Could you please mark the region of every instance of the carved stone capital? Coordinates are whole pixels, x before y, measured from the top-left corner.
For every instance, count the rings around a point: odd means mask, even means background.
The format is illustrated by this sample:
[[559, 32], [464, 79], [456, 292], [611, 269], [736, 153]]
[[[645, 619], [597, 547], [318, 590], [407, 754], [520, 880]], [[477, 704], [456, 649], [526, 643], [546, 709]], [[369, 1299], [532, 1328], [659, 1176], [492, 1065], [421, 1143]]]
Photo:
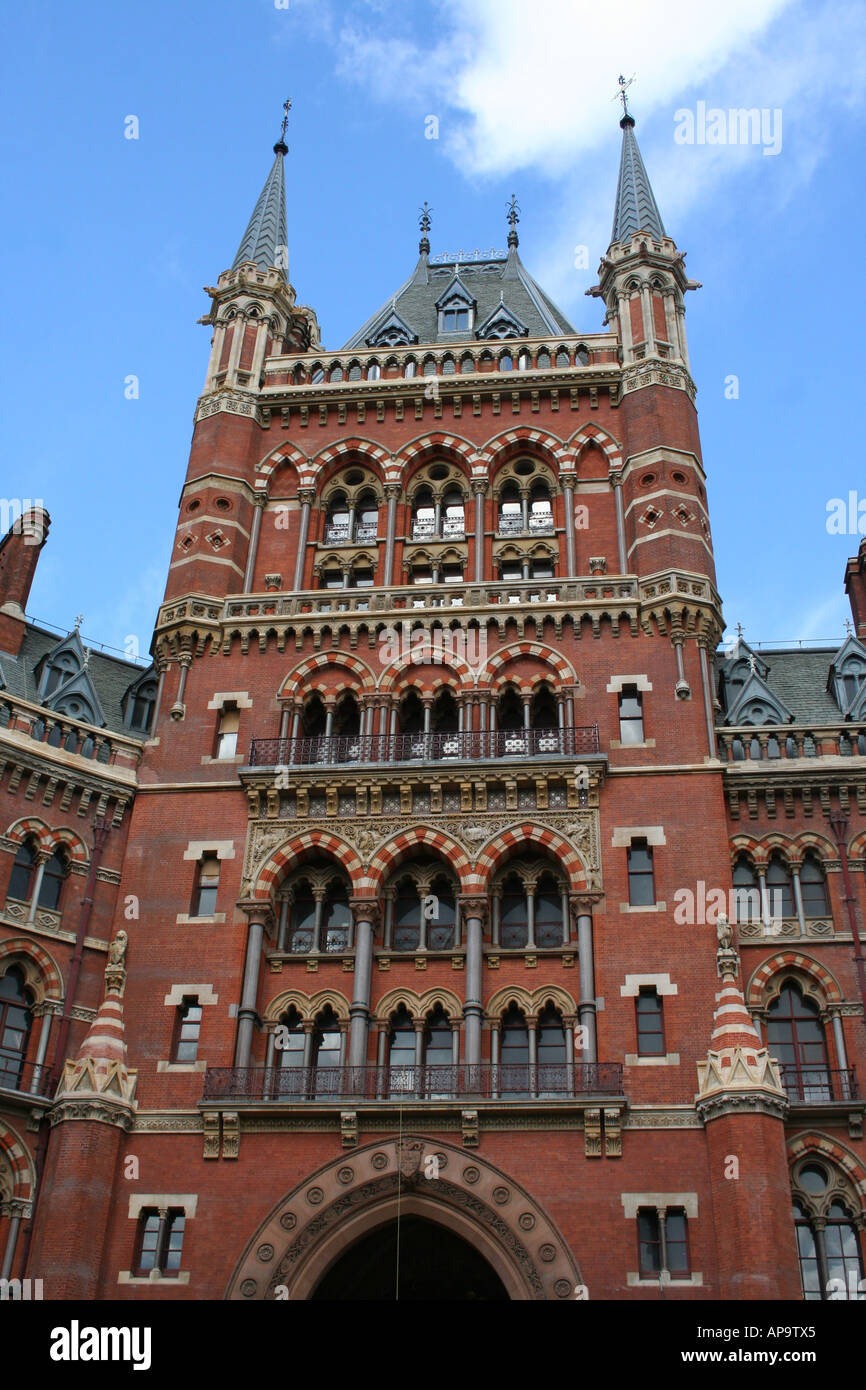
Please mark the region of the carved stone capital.
[[459, 899], [461, 916], [461, 922], [466, 923], [471, 917], [480, 919], [483, 931], [487, 925], [489, 910], [488, 900], [486, 896], [474, 895], [461, 895]]
[[371, 925], [371, 930], [375, 933], [379, 923], [381, 913], [378, 900], [364, 897], [365, 898], [351, 898], [349, 905], [353, 915], [353, 921], [356, 929], [361, 922], [368, 921]]

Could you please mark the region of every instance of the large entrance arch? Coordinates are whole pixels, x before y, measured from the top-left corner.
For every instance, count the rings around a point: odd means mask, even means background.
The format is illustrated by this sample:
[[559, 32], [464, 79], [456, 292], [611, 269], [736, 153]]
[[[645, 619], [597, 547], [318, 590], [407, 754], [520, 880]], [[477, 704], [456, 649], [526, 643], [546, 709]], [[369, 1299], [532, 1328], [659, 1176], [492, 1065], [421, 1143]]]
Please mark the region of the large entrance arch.
[[320, 1290], [338, 1289], [341, 1269], [351, 1271], [351, 1251], [377, 1232], [385, 1242], [392, 1239], [395, 1219], [413, 1223], [416, 1243], [424, 1243], [429, 1223], [441, 1229], [454, 1258], [450, 1269], [459, 1273], [462, 1247], [469, 1247], [470, 1255], [464, 1255], [460, 1289], [426, 1296], [461, 1299], [475, 1296], [486, 1265], [495, 1281], [482, 1286], [493, 1290], [500, 1283], [506, 1298], [516, 1300], [566, 1300], [574, 1297], [575, 1286], [582, 1282], [578, 1267], [560, 1232], [541, 1207], [521, 1186], [477, 1155], [435, 1139], [414, 1136], [368, 1145], [319, 1169], [280, 1201], [247, 1245], [226, 1290], [227, 1299], [309, 1300]]
[[470, 1243], [435, 1221], [401, 1213], [400, 1217], [360, 1238], [334, 1262], [313, 1291], [311, 1298], [317, 1301], [422, 1301], [438, 1300], [465, 1301], [495, 1301], [508, 1299], [508, 1292], [493, 1268]]

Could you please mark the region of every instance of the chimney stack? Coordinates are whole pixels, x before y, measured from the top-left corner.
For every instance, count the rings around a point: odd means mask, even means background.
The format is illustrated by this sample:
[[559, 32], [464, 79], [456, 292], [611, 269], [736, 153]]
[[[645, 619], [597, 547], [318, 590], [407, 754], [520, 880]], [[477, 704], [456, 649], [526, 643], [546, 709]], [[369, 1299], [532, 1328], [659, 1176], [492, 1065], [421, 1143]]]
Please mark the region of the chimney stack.
[[851, 607], [854, 627], [856, 636], [861, 639], [866, 639], [866, 538], [860, 543], [858, 555], [848, 559], [845, 575], [845, 588], [848, 595]]
[[14, 656], [18, 656], [25, 634], [25, 612], [40, 552], [47, 538], [50, 522], [49, 513], [39, 505], [24, 511], [12, 525], [0, 544], [0, 650]]

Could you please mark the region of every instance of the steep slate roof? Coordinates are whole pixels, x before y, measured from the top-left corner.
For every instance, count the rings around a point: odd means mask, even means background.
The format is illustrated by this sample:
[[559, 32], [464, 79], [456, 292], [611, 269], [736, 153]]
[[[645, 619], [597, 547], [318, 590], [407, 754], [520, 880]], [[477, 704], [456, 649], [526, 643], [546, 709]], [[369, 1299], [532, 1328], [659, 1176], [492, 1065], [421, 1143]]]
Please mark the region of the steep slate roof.
[[661, 217], [640, 152], [634, 132], [634, 118], [627, 114], [620, 122], [623, 133], [621, 156], [611, 242], [629, 241], [636, 232], [645, 231], [658, 238], [665, 237], [665, 232]]
[[274, 146], [275, 154], [274, 162], [256, 205], [231, 267], [233, 271], [243, 262], [253, 261], [263, 269], [280, 268], [287, 279], [287, 227], [283, 160], [288, 148], [281, 142]]
[[[796, 723], [832, 724], [841, 721], [843, 717], [831, 691], [827, 689], [829, 669], [838, 651], [835, 647], [806, 649], [761, 649], [755, 656], [767, 668], [766, 685], [792, 712]], [[730, 664], [721, 650], [717, 655], [717, 670], [722, 673]]]
[[[484, 323], [502, 302], [526, 328], [530, 337], [575, 335], [575, 328], [523, 266], [516, 248], [512, 246], [507, 255], [476, 261], [430, 262], [426, 250], [422, 250], [413, 275], [364, 324], [344, 345], [343, 351], [366, 347], [369, 339], [379, 333], [395, 310], [411, 328], [421, 344], [456, 345], [477, 341], [477, 326]], [[437, 303], [458, 272], [461, 285], [476, 302], [475, 328], [455, 333], [439, 334]]]
[[[148, 734], [125, 727], [122, 703], [124, 695], [131, 685], [137, 681], [147, 668], [90, 649], [87, 672], [99, 700], [106, 721], [105, 728], [133, 739], [144, 740]], [[9, 695], [39, 704], [37, 669], [42, 659], [66, 641], [54, 634], [28, 623], [21, 649], [16, 658], [4, 652], [2, 658], [5, 690]], [[0, 701], [3, 693], [0, 689]]]

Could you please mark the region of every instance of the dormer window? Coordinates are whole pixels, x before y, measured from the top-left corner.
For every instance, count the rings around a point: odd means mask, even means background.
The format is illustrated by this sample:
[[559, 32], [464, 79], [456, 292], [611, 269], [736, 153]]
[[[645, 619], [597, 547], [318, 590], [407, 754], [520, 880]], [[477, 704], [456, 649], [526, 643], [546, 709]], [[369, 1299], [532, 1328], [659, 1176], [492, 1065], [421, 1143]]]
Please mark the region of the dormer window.
[[440, 317], [439, 332], [446, 333], [468, 331], [471, 327], [471, 311], [466, 305], [459, 302], [453, 302], [440, 311]]

